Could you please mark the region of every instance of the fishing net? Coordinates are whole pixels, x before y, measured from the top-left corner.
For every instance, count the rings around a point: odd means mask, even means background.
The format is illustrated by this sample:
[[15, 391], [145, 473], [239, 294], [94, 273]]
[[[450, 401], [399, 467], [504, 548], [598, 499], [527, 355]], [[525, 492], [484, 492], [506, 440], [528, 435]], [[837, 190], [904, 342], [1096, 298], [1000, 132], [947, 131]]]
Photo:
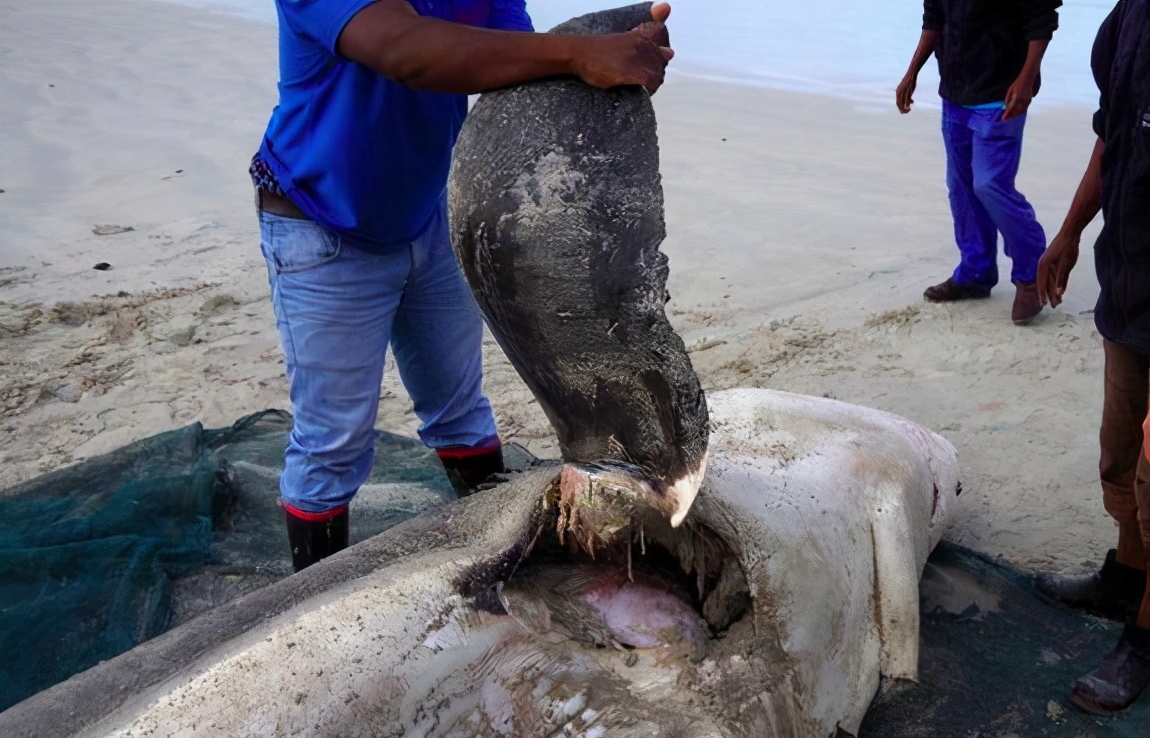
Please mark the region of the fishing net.
[[[207, 430], [198, 424], [149, 438], [0, 493], [0, 711], [40, 690], [122, 652], [215, 605], [291, 573], [278, 495], [278, 480], [291, 421], [287, 414], [271, 411], [250, 416], [223, 430]], [[373, 474], [353, 503], [351, 542], [361, 540], [454, 497], [435, 455], [415, 439], [380, 432]]]
[[1122, 627], [1054, 604], [1036, 593], [1032, 578], [968, 550], [944, 543], [932, 554], [921, 584], [922, 617], [919, 683], [886, 683], [865, 719], [858, 738], [1030, 738], [1040, 736], [1055, 738], [1145, 738], [1150, 735], [1150, 692], [1121, 715], [1101, 718], [1080, 712], [1066, 698], [1075, 680], [1092, 670], [1117, 641]]

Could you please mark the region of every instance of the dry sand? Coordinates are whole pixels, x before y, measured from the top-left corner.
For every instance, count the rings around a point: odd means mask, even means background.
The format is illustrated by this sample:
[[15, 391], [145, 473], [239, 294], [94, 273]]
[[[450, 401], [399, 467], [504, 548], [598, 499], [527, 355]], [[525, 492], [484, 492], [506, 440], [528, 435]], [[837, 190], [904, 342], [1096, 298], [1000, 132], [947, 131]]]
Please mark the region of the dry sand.
[[[937, 110], [864, 112], [836, 99], [700, 82], [673, 75], [657, 97], [666, 195], [672, 321], [685, 338], [706, 387], [763, 386], [832, 397], [899, 413], [945, 434], [960, 450], [965, 491], [950, 539], [1029, 569], [1090, 567], [1115, 540], [1114, 527], [1102, 509], [1096, 476], [1097, 426], [1101, 404], [1101, 346], [1090, 313], [1097, 290], [1087, 249], [1064, 306], [1022, 329], [1010, 324], [1009, 261], [1001, 260], [1004, 283], [990, 300], [947, 307], [923, 303], [922, 289], [948, 275], [956, 259], [946, 198]], [[288, 405], [246, 170], [276, 96], [275, 28], [180, 6], [129, 0], [0, 0], [0, 373], [0, 488], [170, 428], [196, 422], [219, 427], [258, 409]], [[1065, 211], [1091, 150], [1090, 110], [1037, 108], [1030, 122], [1020, 184], [1052, 235]], [[489, 341], [486, 382], [503, 435], [546, 457], [557, 453], [548, 424], [515, 372]], [[417, 424], [395, 372], [388, 371], [378, 426], [412, 434]]]

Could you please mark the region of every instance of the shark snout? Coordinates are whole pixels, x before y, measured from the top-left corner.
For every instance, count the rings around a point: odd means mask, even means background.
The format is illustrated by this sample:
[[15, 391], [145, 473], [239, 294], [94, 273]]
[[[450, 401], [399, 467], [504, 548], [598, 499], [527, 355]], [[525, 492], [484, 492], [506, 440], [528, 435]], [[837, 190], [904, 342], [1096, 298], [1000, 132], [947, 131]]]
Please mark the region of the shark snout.
[[705, 454], [696, 467], [675, 479], [666, 481], [652, 479], [638, 467], [610, 464], [564, 464], [560, 477], [561, 498], [574, 507], [604, 510], [608, 508], [638, 510], [653, 509], [677, 528], [685, 519], [694, 503], [706, 473], [707, 457]]

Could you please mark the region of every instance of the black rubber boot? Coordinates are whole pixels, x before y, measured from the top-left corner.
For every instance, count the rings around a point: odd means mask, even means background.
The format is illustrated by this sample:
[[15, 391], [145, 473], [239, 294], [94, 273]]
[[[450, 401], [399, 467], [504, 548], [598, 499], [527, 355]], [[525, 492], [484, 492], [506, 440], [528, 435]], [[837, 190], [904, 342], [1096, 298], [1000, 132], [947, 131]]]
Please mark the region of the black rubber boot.
[[459, 497], [468, 496], [478, 490], [482, 484], [494, 475], [505, 473], [503, 454], [500, 444], [480, 449], [473, 449], [464, 447], [437, 449], [437, 454], [454, 490]]
[[1074, 705], [1089, 713], [1103, 715], [1126, 709], [1135, 701], [1150, 683], [1150, 631], [1128, 624], [1114, 649], [1107, 655], [1098, 669], [1078, 680], [1074, 686], [1070, 698]]
[[347, 547], [349, 536], [349, 517], [348, 510], [345, 506], [338, 513], [326, 517], [304, 513], [285, 508], [286, 526], [294, 570], [298, 572], [319, 561]]
[[1116, 549], [1110, 549], [1100, 571], [1088, 575], [1074, 576], [1064, 576], [1052, 574], [1039, 575], [1036, 581], [1036, 588], [1041, 592], [1072, 607], [1085, 610], [1103, 617], [1119, 621], [1129, 620], [1136, 615], [1145, 591], [1146, 573], [1116, 562]]

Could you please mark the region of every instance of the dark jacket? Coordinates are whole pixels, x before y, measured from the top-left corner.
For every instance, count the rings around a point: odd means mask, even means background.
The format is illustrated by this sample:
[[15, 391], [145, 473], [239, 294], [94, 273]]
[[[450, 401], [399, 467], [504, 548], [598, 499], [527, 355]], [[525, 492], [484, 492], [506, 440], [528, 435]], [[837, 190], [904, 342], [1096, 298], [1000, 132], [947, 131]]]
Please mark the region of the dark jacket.
[[[1051, 39], [1058, 26], [1058, 10], [1062, 0], [924, 0], [923, 29], [937, 31], [938, 37], [935, 49], [940, 75], [940, 96], [953, 103], [964, 106], [1003, 102], [1010, 86], [1016, 80], [1024, 65], [1030, 41]], [[1036, 79], [1035, 94], [1040, 85]]]
[[1120, 0], [1101, 27], [1092, 53], [1092, 67], [1100, 92], [1100, 108], [1094, 117], [1094, 130], [1105, 145], [1102, 163], [1102, 211], [1105, 223], [1095, 247], [1095, 264], [1101, 291], [1094, 318], [1101, 335], [1141, 354], [1150, 355], [1150, 0]]

